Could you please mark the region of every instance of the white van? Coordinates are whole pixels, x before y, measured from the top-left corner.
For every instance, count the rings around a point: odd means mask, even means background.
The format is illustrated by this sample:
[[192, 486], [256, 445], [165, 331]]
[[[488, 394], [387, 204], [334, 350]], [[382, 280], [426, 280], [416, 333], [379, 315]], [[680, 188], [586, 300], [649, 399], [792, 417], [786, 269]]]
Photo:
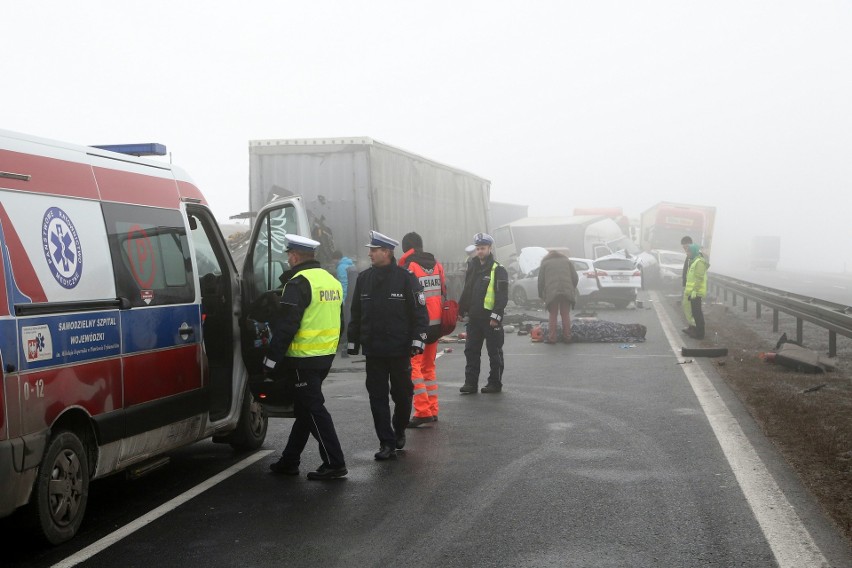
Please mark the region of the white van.
[[254, 232], [250, 269], [240, 277], [213, 216], [200, 191], [183, 171], [173, 165], [97, 148], [72, 145], [0, 130], [0, 413], [0, 517], [23, 507], [47, 541], [54, 544], [71, 539], [83, 521], [90, 480], [129, 469], [138, 474], [163, 462], [162, 453], [209, 436], [240, 449], [256, 449], [264, 442], [268, 418], [248, 387], [249, 374], [260, 367], [255, 338], [241, 334], [247, 308], [264, 292], [279, 286], [273, 279], [285, 269], [283, 231], [307, 234], [307, 220], [299, 197], [281, 200], [261, 211]]
[[622, 231], [616, 222], [607, 217], [591, 215], [564, 217], [527, 217], [496, 228], [492, 233], [495, 240], [495, 255], [500, 262], [508, 263], [513, 255], [519, 255], [522, 248], [533, 247], [568, 249], [571, 256], [595, 259], [623, 249], [633, 254], [638, 252], [638, 248]]

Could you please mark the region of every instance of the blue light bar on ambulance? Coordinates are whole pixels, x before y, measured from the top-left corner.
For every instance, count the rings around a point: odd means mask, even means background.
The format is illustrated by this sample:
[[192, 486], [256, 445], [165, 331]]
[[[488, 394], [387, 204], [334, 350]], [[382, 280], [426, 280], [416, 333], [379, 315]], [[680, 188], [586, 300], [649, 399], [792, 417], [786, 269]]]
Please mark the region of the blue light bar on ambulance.
[[167, 152], [165, 145], [154, 143], [141, 143], [139, 144], [98, 145], [92, 147], [119, 153], [137, 156], [165, 156]]

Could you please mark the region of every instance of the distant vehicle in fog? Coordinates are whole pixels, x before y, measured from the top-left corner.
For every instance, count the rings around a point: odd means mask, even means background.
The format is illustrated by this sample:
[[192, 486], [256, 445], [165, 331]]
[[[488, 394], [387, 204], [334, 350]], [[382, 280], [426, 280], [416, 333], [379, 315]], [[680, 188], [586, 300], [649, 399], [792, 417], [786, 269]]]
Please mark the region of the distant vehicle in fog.
[[751, 269], [776, 270], [778, 262], [780, 259], [780, 236], [762, 235], [764, 236], [754, 236], [750, 244], [749, 255], [749, 265]]
[[652, 250], [639, 254], [639, 262], [643, 275], [643, 285], [647, 288], [668, 288], [674, 286], [680, 286], [682, 281], [683, 266], [687, 255], [681, 251], [661, 250]]
[[493, 234], [495, 242], [497, 260], [504, 261], [528, 247], [538, 247], [567, 249], [572, 256], [587, 258], [596, 258], [608, 255], [619, 250], [625, 250], [631, 254], [639, 253], [635, 243], [629, 239], [613, 219], [599, 215], [585, 215], [561, 217], [527, 217], [494, 229]]
[[681, 248], [681, 239], [685, 236], [691, 237], [694, 243], [701, 245], [703, 253], [709, 257], [713, 238], [713, 229], [715, 217], [715, 207], [667, 202], [660, 202], [641, 214], [640, 221], [640, 244], [642, 250], [677, 250]]

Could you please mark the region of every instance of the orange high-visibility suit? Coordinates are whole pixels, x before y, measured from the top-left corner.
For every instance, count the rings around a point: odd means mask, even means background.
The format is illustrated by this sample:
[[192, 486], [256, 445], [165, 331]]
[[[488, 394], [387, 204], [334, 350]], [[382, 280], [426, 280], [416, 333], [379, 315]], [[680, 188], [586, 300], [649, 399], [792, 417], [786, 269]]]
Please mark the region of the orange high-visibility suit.
[[435, 370], [435, 363], [440, 332], [442, 306], [446, 296], [446, 281], [443, 267], [431, 254], [412, 248], [400, 258], [399, 265], [405, 267], [417, 277], [423, 287], [429, 319], [429, 333], [423, 353], [411, 358], [412, 378], [414, 385], [413, 405], [415, 418], [437, 418], [439, 410], [438, 395], [438, 387]]

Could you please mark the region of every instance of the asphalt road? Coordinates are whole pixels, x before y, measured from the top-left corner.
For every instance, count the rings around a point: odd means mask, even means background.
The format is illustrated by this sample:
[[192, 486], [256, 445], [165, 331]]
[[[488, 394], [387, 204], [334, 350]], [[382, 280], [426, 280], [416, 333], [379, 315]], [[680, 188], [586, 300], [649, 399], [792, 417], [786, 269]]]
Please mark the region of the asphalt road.
[[[505, 392], [498, 395], [459, 395], [464, 365], [463, 344], [441, 344], [454, 350], [438, 359], [441, 411], [438, 424], [408, 432], [408, 446], [394, 462], [373, 461], [378, 444], [373, 431], [360, 356], [339, 361], [324, 390], [341, 438], [350, 473], [347, 479], [321, 483], [270, 474], [268, 469], [285, 443], [291, 420], [272, 419], [264, 454], [234, 454], [229, 447], [205, 442], [174, 452], [169, 465], [135, 482], [118, 477], [92, 483], [88, 515], [76, 540], [52, 549], [34, 544], [12, 519], [0, 523], [5, 538], [3, 567], [42, 566], [349, 566], [579, 566], [752, 566], [852, 566], [848, 545], [826, 519], [714, 373], [711, 360], [694, 359], [690, 364], [672, 350], [655, 309], [599, 311], [600, 318], [648, 326], [647, 342], [632, 344], [533, 345], [527, 337], [507, 334]], [[249, 457], [260, 459], [194, 496], [185, 493]], [[743, 464], [718, 437], [720, 420], [737, 443], [754, 449]], [[780, 494], [766, 496], [750, 475], [764, 467]], [[320, 464], [313, 440], [303, 456], [304, 473]], [[186, 501], [158, 516], [142, 517], [181, 495]], [[704, 375], [712, 388], [701, 387], [694, 377]], [[139, 530], [116, 533], [131, 522]]]

